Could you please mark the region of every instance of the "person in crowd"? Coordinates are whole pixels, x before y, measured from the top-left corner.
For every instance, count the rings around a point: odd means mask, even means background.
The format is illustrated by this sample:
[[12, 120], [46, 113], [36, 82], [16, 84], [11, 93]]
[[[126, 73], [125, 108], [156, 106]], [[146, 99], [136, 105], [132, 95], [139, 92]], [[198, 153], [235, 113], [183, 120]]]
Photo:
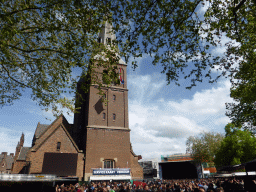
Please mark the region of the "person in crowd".
[[[80, 186], [78, 183], [74, 185], [64, 185], [64, 184], [55, 186], [55, 192], [230, 192], [228, 191], [234, 192], [243, 191], [245, 192], [243, 179], [237, 179], [233, 178], [231, 179], [211, 178], [206, 179], [202, 179], [198, 180], [194, 179], [172, 180], [160, 180], [150, 181], [136, 182], [136, 185], [129, 182], [121, 182], [111, 181], [103, 182], [105, 181], [99, 182], [91, 182], [86, 185], [84, 184]], [[247, 184], [249, 186], [251, 185]]]

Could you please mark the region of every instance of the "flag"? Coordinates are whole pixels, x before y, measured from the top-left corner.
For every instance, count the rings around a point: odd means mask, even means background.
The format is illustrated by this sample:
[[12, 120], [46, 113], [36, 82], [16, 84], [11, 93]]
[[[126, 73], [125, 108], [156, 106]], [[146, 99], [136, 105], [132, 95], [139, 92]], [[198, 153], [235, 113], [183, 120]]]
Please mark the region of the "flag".
[[119, 68], [119, 75], [120, 83], [123, 84], [124, 84], [124, 81], [121, 74], [122, 74], [122, 68]]

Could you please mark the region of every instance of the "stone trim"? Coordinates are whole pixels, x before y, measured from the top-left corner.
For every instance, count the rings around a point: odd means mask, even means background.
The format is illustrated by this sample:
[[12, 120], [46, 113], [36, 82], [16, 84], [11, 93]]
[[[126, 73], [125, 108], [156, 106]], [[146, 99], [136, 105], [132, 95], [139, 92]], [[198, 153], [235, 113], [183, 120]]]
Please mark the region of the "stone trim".
[[[128, 91], [128, 89], [126, 88], [124, 88], [116, 86], [104, 86], [104, 85], [100, 88], [103, 89], [107, 89], [105, 90], [111, 89], [113, 91], [120, 91], [121, 92]], [[100, 86], [96, 84], [91, 84], [91, 86], [95, 86], [93, 87], [97, 88]]]
[[110, 129], [117, 130], [128, 131], [132, 131], [128, 128], [118, 127], [113, 127], [101, 126], [95, 125], [91, 125], [86, 127], [88, 128], [103, 129]]

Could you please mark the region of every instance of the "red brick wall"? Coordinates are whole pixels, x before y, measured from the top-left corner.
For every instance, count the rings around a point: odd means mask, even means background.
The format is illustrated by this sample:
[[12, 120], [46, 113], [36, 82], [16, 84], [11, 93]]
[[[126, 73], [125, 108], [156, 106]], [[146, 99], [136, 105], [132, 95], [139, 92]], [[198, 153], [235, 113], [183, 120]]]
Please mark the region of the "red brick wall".
[[113, 159], [117, 158], [117, 161], [114, 167], [125, 168], [127, 167], [127, 160], [129, 165], [129, 160], [130, 162], [129, 153], [129, 144], [130, 140], [129, 131], [114, 130], [108, 129], [95, 129], [89, 128], [87, 131], [88, 137], [87, 137], [86, 160], [86, 165], [85, 172], [91, 172], [91, 168], [103, 168], [103, 163], [102, 165], [101, 159]]
[[[97, 126], [116, 127], [120, 127], [129, 129], [128, 128], [128, 104], [127, 106], [128, 100], [127, 101], [128, 95], [127, 91], [122, 92], [119, 90], [114, 91], [114, 90], [109, 89], [104, 91], [106, 95], [108, 101], [106, 104], [105, 102], [101, 103], [103, 111], [102, 109], [99, 115], [99, 109], [98, 112], [95, 108], [100, 104], [99, 100], [103, 97], [97, 94], [99, 92], [97, 88], [91, 87], [90, 90], [90, 94], [89, 113], [89, 117], [88, 126]], [[116, 120], [113, 120], [113, 113], [117, 114], [116, 115]], [[104, 121], [103, 118], [103, 113], [107, 114], [106, 115], [106, 119]], [[113, 101], [113, 95], [117, 96], [115, 101]]]
[[20, 173], [20, 172], [23, 168], [23, 167], [27, 165], [27, 162], [25, 161], [15, 161], [13, 165], [12, 172], [12, 174], [16, 174]]
[[143, 168], [139, 165], [138, 161], [138, 157], [134, 156], [131, 152], [130, 154], [131, 162], [131, 175], [133, 179], [143, 179]]
[[134, 175], [143, 178], [143, 171], [139, 164], [137, 159], [131, 154], [130, 149], [130, 132], [127, 130], [100, 129], [99, 129], [88, 128], [87, 133], [87, 137], [86, 158], [85, 173], [89, 175], [92, 173], [91, 168], [103, 168], [103, 159], [111, 159], [115, 160], [115, 168], [131, 168], [132, 176]]
[[[96, 86], [91, 86], [90, 89], [89, 106], [89, 110], [88, 125], [91, 126], [96, 126], [119, 127], [124, 127], [128, 129], [128, 92], [127, 87], [126, 66], [124, 65], [118, 65], [118, 69], [122, 68], [124, 72], [125, 73], [121, 76], [124, 77], [125, 83], [123, 84], [113, 86], [109, 87], [102, 87], [102, 89], [105, 93], [108, 101], [107, 103], [102, 103], [103, 110], [102, 110], [99, 115], [99, 111], [95, 110], [95, 108], [102, 97], [102, 95], [98, 95], [99, 91]], [[97, 73], [100, 80], [101, 78], [101, 73], [104, 69], [101, 67], [95, 70]], [[117, 114], [116, 115], [116, 119], [117, 120], [113, 121], [113, 113]], [[106, 120], [103, 120], [103, 113], [106, 113]], [[116, 95], [116, 99], [114, 102], [113, 99], [113, 95]]]
[[[52, 135], [48, 134], [52, 131], [48, 130], [45, 135], [41, 136], [44, 138], [48, 136], [47, 140], [35, 151], [32, 150], [29, 158], [30, 162], [31, 160], [30, 173], [41, 173], [43, 164], [44, 154], [45, 152], [64, 153], [77, 153], [77, 151], [73, 144], [70, 140], [63, 128], [60, 126]], [[83, 155], [82, 153], [78, 155], [78, 157], [77, 176], [82, 178], [83, 172], [83, 168], [82, 170], [83, 162]], [[61, 147], [59, 151], [57, 149], [57, 142], [61, 142]], [[54, 126], [49, 129], [53, 129], [57, 127], [56, 126]], [[36, 144], [33, 148], [38, 146]], [[41, 140], [42, 138], [38, 139]]]

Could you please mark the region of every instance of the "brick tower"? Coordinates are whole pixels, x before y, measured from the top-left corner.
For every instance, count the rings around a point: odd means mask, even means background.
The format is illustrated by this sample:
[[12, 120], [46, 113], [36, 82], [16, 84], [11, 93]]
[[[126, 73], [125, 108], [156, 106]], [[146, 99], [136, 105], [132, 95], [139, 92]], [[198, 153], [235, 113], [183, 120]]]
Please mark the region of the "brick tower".
[[[121, 58], [117, 64], [117, 69], [120, 74], [120, 84], [104, 85], [104, 80], [102, 80], [103, 85], [101, 88], [105, 95], [99, 95], [98, 85], [92, 83], [91, 76], [87, 80], [81, 79], [78, 84], [77, 87], [78, 92], [81, 93], [83, 99], [79, 113], [76, 113], [74, 119], [74, 127], [72, 135], [81, 150], [83, 150], [85, 154], [85, 161], [84, 174], [85, 180], [88, 180], [93, 174], [92, 168], [102, 169], [107, 168], [130, 168], [130, 176], [134, 179], [139, 179], [143, 178], [143, 172], [142, 168], [138, 163], [139, 156], [135, 155], [132, 149], [130, 141], [130, 131], [128, 123], [128, 100], [127, 77], [126, 73], [127, 71], [127, 65]], [[111, 33], [111, 24], [106, 23], [99, 36], [99, 43], [107, 44], [108, 43], [115, 39], [115, 35]], [[81, 89], [81, 85], [89, 83], [91, 84], [87, 93], [84, 93]], [[104, 70], [103, 66], [96, 69], [100, 77]], [[108, 102], [104, 104], [103, 99], [106, 98]], [[93, 62], [97, 63], [97, 58]], [[91, 65], [95, 65], [92, 62]]]

